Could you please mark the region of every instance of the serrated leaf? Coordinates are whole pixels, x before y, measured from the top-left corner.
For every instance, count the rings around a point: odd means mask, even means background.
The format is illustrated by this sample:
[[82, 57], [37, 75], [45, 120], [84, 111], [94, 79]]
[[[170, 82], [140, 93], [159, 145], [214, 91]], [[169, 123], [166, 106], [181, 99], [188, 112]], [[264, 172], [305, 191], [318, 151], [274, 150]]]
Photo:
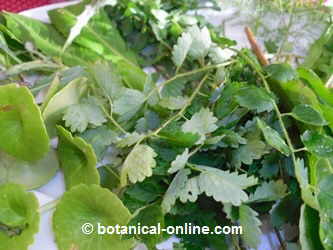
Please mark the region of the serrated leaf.
[[198, 177], [195, 177], [188, 179], [184, 188], [180, 193], [179, 198], [181, 202], [185, 203], [189, 201], [190, 202], [195, 202], [200, 194], [201, 194], [201, 191], [199, 185], [199, 181]]
[[221, 64], [225, 62], [231, 58], [231, 57], [235, 55], [235, 52], [227, 48], [223, 49], [217, 46], [213, 46], [215, 47], [210, 48], [209, 52], [209, 56], [213, 62], [213, 63], [217, 64]]
[[168, 170], [168, 173], [172, 174], [184, 168], [187, 163], [188, 160], [190, 156], [188, 148], [186, 148], [182, 154], [178, 155], [177, 156], [175, 160], [171, 162], [171, 166]]
[[193, 59], [198, 59], [203, 58], [208, 54], [209, 50], [210, 47], [212, 43], [211, 38], [209, 31], [206, 26], [201, 29], [196, 25], [195, 25], [191, 27], [186, 31], [191, 35], [192, 39], [192, 44], [190, 49], [189, 54]]
[[188, 169], [183, 169], [178, 172], [169, 186], [163, 198], [162, 203], [161, 205], [164, 213], [168, 213], [169, 212], [186, 185], [188, 179], [188, 175], [192, 172]]
[[59, 138], [58, 153], [61, 168], [64, 173], [66, 188], [68, 190], [77, 185], [82, 184], [99, 184], [99, 175], [96, 167], [97, 161], [94, 151], [91, 145], [86, 143], [82, 138], [78, 137], [73, 137], [69, 131], [60, 126], [57, 126]]
[[185, 132], [196, 133], [200, 135], [201, 135], [201, 140], [198, 141], [197, 144], [201, 143], [206, 139], [205, 135], [209, 133], [213, 132], [218, 128], [216, 124], [217, 120], [218, 120], [209, 109], [205, 108], [202, 108], [201, 110], [193, 115], [190, 120], [186, 121], [182, 126], [182, 130]]
[[188, 55], [190, 49], [193, 41], [192, 36], [188, 33], [184, 32], [178, 39], [177, 42], [178, 43], [174, 45], [172, 53], [172, 59], [175, 64], [177, 67], [181, 67], [185, 60], [187, 55]]
[[106, 126], [102, 126], [95, 128], [86, 130], [83, 134], [79, 135], [88, 143], [91, 144], [98, 159], [100, 160], [102, 159], [107, 148], [109, 146], [113, 143], [116, 142], [117, 134], [117, 133], [110, 129]]
[[144, 138], [144, 135], [142, 134], [136, 133], [138, 132], [132, 132], [134, 133], [129, 133], [124, 135], [124, 137], [118, 139], [116, 143], [117, 147], [121, 148], [128, 147], [129, 147], [135, 144], [143, 138]]
[[263, 183], [256, 189], [254, 193], [250, 195], [248, 202], [248, 203], [253, 202], [263, 202], [279, 200], [287, 195], [288, 186], [284, 184], [282, 180], [275, 181], [271, 180], [273, 181]]
[[0, 185], [0, 221], [1, 227], [0, 234], [1, 250], [13, 249], [18, 250], [27, 250], [28, 246], [32, 244], [34, 240], [34, 235], [39, 231], [39, 223], [40, 217], [38, 211], [38, 202], [35, 196], [31, 193], [25, 192], [21, 185], [13, 184]]
[[272, 98], [264, 89], [253, 86], [248, 86], [250, 87], [240, 89], [237, 93], [235, 97], [240, 106], [247, 108], [251, 110], [254, 110], [259, 113], [263, 112], [268, 111], [268, 112], [273, 110], [273, 100]]
[[272, 64], [268, 66], [267, 65], [266, 70], [272, 79], [281, 83], [286, 83], [293, 80], [297, 79], [298, 76], [296, 71], [288, 64]]
[[259, 118], [257, 118], [257, 122], [258, 126], [261, 130], [267, 143], [271, 146], [279, 151], [285, 155], [288, 156], [290, 155], [291, 151], [287, 144], [286, 144], [284, 140], [277, 131], [268, 126], [264, 121]]
[[23, 186], [28, 190], [35, 189], [45, 184], [51, 180], [54, 176], [59, 168], [58, 160], [56, 154], [52, 148], [42, 159], [38, 161], [33, 163], [20, 160], [9, 155], [3, 152], [0, 152], [0, 185], [11, 183], [19, 184]]
[[[117, 234], [109, 234], [105, 233], [104, 235], [98, 234], [97, 230], [98, 222], [102, 226], [126, 226], [131, 216], [127, 208], [122, 203], [118, 197], [110, 191], [95, 185], [85, 185], [81, 184], [73, 188], [65, 193], [59, 202], [53, 216], [53, 230], [55, 234], [55, 240], [59, 249], [60, 250], [78, 249], [83, 250], [91, 250], [92, 245], [97, 250], [113, 249], [116, 250], [131, 250], [134, 244], [133, 240], [127, 240], [121, 239], [121, 235]], [[81, 228], [86, 223], [91, 223], [93, 230], [92, 234], [86, 235], [82, 233]]]
[[72, 105], [67, 108], [64, 115], [63, 119], [65, 122], [66, 127], [70, 127], [71, 132], [79, 132], [81, 133], [87, 129], [89, 125], [95, 127], [100, 126], [107, 121], [103, 112], [101, 109], [92, 98], [88, 99], [81, 100], [81, 103]]
[[162, 107], [172, 110], [179, 110], [183, 108], [188, 103], [188, 99], [187, 97], [179, 96], [175, 97], [171, 96], [170, 97], [164, 98], [161, 99], [159, 103]]
[[320, 112], [315, 109], [311, 106], [306, 104], [301, 104], [294, 107], [291, 113], [292, 116], [296, 119], [307, 124], [313, 125], [316, 126], [322, 126], [327, 125], [327, 122], [321, 114]]
[[253, 177], [249, 177], [244, 174], [239, 176], [237, 173], [232, 173], [215, 168], [199, 166], [201, 167], [198, 167], [204, 171], [199, 175], [198, 179], [199, 187], [201, 192], [205, 192], [207, 196], [212, 196], [216, 201], [226, 203], [230, 203], [235, 206], [240, 206], [242, 202], [248, 201], [248, 195], [242, 190], [257, 184], [257, 179]]
[[243, 228], [243, 233], [241, 236], [247, 246], [256, 249], [260, 243], [261, 229], [260, 231], [261, 222], [258, 218], [258, 213], [248, 206], [246, 205], [242, 205], [239, 209], [239, 222], [240, 224]]
[[142, 182], [146, 177], [150, 177], [152, 174], [152, 170], [156, 165], [155, 159], [154, 159], [157, 155], [152, 148], [147, 145], [139, 144], [141, 145], [136, 145], [128, 155], [122, 167], [121, 172], [121, 186], [123, 187], [127, 185], [127, 179], [129, 179], [131, 183]]
[[114, 113], [118, 115], [119, 115], [119, 121], [122, 122], [130, 120], [140, 109], [145, 100], [145, 97], [142, 92], [132, 89], [125, 89], [120, 97], [114, 101]]
[[195, 133], [186, 133], [180, 130], [182, 129], [176, 126], [171, 126], [164, 129], [159, 133], [160, 138], [166, 141], [174, 146], [181, 147], [190, 147], [196, 144], [199, 139], [200, 139], [200, 135]]
[[56, 133], [55, 125], [60, 121], [61, 121], [65, 111], [69, 106], [79, 103], [82, 96], [85, 92], [87, 88], [86, 81], [84, 78], [79, 78], [72, 81], [68, 84], [51, 98], [45, 107], [42, 114], [50, 136], [54, 136]]
[[41, 114], [39, 107], [37, 106], [31, 93], [27, 88], [14, 84], [0, 86], [0, 149], [5, 152], [15, 157], [26, 161], [35, 162], [41, 159], [49, 150], [49, 139]]
[[307, 149], [308, 150], [312, 153], [320, 157], [328, 158], [332, 158], [333, 156], [333, 138], [327, 135], [321, 134], [317, 132], [313, 131], [306, 131], [301, 137], [302, 141]]

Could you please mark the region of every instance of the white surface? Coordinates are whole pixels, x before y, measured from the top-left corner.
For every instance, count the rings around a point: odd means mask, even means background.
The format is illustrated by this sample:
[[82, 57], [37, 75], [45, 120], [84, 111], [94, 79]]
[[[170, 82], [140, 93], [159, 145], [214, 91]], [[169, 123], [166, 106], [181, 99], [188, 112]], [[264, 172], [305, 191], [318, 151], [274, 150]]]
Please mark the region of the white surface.
[[[52, 229], [52, 210], [41, 215], [39, 234], [36, 234], [34, 244], [29, 247], [29, 250], [57, 250]], [[51, 181], [34, 192], [39, 200], [41, 206], [42, 206], [49, 202], [53, 201], [61, 196], [65, 190], [63, 174], [59, 172]], [[45, 22], [49, 22], [47, 12], [52, 9], [58, 8], [77, 3], [79, 0], [66, 3], [60, 3], [42, 7], [22, 12], [23, 15], [37, 19]], [[263, 230], [266, 234], [262, 236], [262, 241], [259, 247], [259, 250], [278, 250], [277, 243], [277, 239], [275, 234], [271, 232], [269, 225], [264, 225]], [[241, 25], [233, 26], [233, 24], [226, 25], [226, 34], [228, 37], [237, 41], [239, 46], [246, 46], [247, 42]], [[215, 11], [207, 11], [199, 14], [205, 15], [214, 25], [218, 25], [230, 15], [227, 11], [222, 13]], [[163, 250], [171, 250], [173, 242], [179, 242], [178, 238], [172, 237], [168, 241], [158, 245], [158, 249]], [[145, 248], [139, 247], [141, 249]]]

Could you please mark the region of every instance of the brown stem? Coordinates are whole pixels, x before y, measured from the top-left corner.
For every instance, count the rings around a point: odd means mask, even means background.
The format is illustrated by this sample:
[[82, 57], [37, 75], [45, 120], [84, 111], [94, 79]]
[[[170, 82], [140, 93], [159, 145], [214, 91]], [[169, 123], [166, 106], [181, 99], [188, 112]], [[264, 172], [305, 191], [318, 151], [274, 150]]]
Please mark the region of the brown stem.
[[269, 63], [262, 51], [252, 31], [249, 27], [245, 27], [245, 32], [247, 36], [248, 40], [250, 43], [251, 47], [253, 51], [257, 57], [259, 61], [262, 66], [266, 66], [270, 64]]

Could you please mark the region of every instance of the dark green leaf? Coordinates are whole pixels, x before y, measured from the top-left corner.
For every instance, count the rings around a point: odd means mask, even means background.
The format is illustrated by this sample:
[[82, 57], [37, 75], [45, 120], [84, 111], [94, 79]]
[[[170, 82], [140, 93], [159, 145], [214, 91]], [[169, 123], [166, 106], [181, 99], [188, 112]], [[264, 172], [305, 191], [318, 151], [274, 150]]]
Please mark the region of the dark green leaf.
[[292, 111], [291, 115], [296, 119], [307, 124], [318, 126], [322, 126], [327, 125], [327, 122], [326, 121], [319, 111], [318, 111], [311, 106], [306, 104], [301, 104], [296, 106], [295, 106]]
[[321, 157], [328, 158], [329, 158], [333, 157], [333, 138], [329, 136], [321, 134], [317, 132], [311, 131], [306, 131], [301, 137], [302, 140], [307, 149], [308, 150], [313, 153]]

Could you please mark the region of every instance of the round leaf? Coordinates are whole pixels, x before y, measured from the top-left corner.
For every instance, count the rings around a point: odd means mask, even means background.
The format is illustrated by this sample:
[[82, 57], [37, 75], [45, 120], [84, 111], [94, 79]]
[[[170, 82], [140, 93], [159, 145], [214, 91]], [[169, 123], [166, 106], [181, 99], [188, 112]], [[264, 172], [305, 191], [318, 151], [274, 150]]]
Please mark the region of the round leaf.
[[39, 225], [38, 202], [34, 195], [25, 191], [22, 186], [15, 184], [8, 184], [0, 186], [0, 243], [0, 250], [27, 250], [29, 245], [33, 244], [34, 234], [38, 232]]
[[59, 167], [58, 159], [53, 149], [47, 155], [40, 160], [34, 163], [23, 161], [15, 158], [3, 152], [0, 152], [0, 184], [13, 183], [20, 184], [24, 186], [28, 190], [37, 188], [47, 183], [56, 173]]
[[[118, 224], [120, 226], [126, 226], [129, 221], [131, 216], [129, 211], [122, 203], [117, 196], [108, 190], [95, 185], [85, 185], [81, 184], [66, 192], [58, 204], [53, 217], [53, 228], [56, 240], [59, 250], [79, 249], [82, 250], [104, 250], [108, 249], [117, 250], [130, 250], [133, 246], [133, 241], [121, 239], [121, 235], [113, 234], [97, 234], [97, 227], [98, 223], [104, 226], [114, 226]], [[91, 223], [94, 231], [90, 234], [84, 234], [82, 231], [82, 226], [87, 223]]]
[[302, 136], [301, 138], [303, 142], [306, 147], [311, 153], [315, 154], [320, 157], [329, 158], [333, 157], [333, 138], [329, 136], [325, 135], [322, 135], [316, 132], [312, 131], [306, 131]]
[[292, 111], [292, 116], [296, 119], [302, 122], [312, 125], [319, 126], [323, 126], [327, 124], [326, 120], [323, 117], [320, 113], [311, 106], [309, 105], [304, 104], [300, 104], [300, 105], [295, 106], [293, 110]]
[[40, 110], [36, 104], [35, 104], [33, 96], [27, 88], [14, 84], [10, 84], [8, 85], [0, 86], [0, 149], [17, 158], [27, 161], [39, 161], [49, 150], [49, 139], [41, 115]]

